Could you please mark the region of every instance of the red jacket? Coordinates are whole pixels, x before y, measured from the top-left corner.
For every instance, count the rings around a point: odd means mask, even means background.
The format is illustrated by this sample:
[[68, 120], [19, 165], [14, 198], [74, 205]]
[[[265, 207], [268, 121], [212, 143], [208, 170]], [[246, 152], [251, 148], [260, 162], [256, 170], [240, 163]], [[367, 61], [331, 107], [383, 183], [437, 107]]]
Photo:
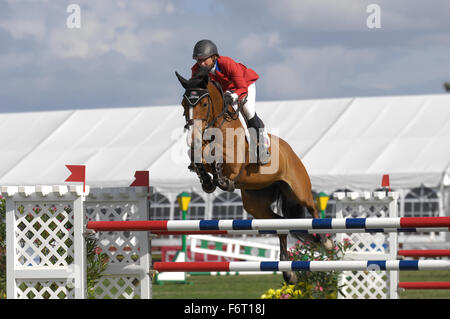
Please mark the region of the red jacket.
[[[245, 96], [248, 92], [248, 87], [258, 79], [259, 75], [253, 70], [240, 63], [235, 62], [233, 59], [225, 56], [219, 56], [216, 61], [216, 65], [215, 74], [210, 73], [210, 78], [214, 80], [220, 84], [224, 92], [227, 90], [233, 91], [241, 98]], [[192, 68], [192, 76], [198, 71], [199, 65], [196, 63]]]

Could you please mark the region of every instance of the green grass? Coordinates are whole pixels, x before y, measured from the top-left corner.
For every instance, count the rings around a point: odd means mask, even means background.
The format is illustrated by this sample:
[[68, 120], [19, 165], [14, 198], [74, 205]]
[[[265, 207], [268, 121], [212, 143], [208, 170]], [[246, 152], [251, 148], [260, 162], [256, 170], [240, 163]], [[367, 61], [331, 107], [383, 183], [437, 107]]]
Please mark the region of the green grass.
[[[446, 281], [450, 281], [450, 271], [404, 271], [400, 273], [400, 282], [419, 282]], [[412, 298], [417, 299], [450, 299], [450, 290], [406, 290], [400, 293], [400, 299], [410, 299]]]
[[191, 276], [187, 277], [188, 284], [172, 283], [165, 283], [162, 285], [153, 284], [153, 298], [156, 299], [259, 299], [262, 294], [267, 290], [271, 288], [278, 288], [282, 286], [283, 278], [281, 274], [277, 275], [241, 275], [219, 276], [210, 276], [206, 275], [196, 276]]
[[[188, 284], [166, 283], [162, 285], [153, 284], [153, 299], [259, 299], [262, 294], [267, 290], [271, 288], [280, 288], [283, 281], [282, 274], [278, 275], [249, 275], [227, 276], [193, 276], [187, 277]], [[450, 271], [404, 271], [400, 273], [400, 281], [404, 282], [417, 281], [450, 281]], [[450, 290], [409, 290], [400, 293], [400, 299], [407, 299], [414, 298], [419, 299], [450, 299]]]

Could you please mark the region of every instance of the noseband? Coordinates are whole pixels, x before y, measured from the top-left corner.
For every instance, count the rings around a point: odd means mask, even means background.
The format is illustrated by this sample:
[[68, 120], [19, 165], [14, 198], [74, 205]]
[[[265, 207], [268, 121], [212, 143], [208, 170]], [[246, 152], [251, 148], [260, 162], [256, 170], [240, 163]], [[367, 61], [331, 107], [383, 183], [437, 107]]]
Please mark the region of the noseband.
[[[211, 110], [211, 104], [214, 108], [212, 101], [209, 91], [207, 89], [199, 88], [194, 88], [186, 90], [183, 96], [184, 100], [188, 103], [189, 107], [196, 107], [200, 102], [203, 98], [208, 97], [208, 111], [205, 119], [198, 119], [196, 120], [208, 121]], [[194, 124], [194, 119], [189, 119], [189, 113], [186, 109], [185, 114], [186, 120], [186, 124], [183, 128], [187, 129]], [[210, 125], [210, 123], [207, 123], [207, 129]]]
[[184, 101], [188, 103], [189, 107], [197, 107], [197, 106], [203, 98], [208, 97], [208, 111], [205, 119], [190, 119], [187, 111], [185, 109], [186, 124], [183, 128], [187, 129], [194, 124], [194, 120], [199, 120], [208, 122], [205, 128], [206, 129], [214, 126], [218, 119], [222, 117], [224, 118], [222, 122], [219, 126], [219, 129], [227, 119], [229, 121], [238, 119], [240, 109], [242, 108], [246, 101], [246, 98], [241, 102], [236, 111], [232, 114], [228, 110], [227, 106], [224, 99], [223, 91], [220, 85], [214, 81], [212, 81], [221, 94], [222, 98], [222, 110], [220, 114], [215, 117], [209, 122], [209, 119], [211, 112], [214, 116], [214, 104], [208, 89], [198, 88], [192, 88], [187, 90], [183, 96]]

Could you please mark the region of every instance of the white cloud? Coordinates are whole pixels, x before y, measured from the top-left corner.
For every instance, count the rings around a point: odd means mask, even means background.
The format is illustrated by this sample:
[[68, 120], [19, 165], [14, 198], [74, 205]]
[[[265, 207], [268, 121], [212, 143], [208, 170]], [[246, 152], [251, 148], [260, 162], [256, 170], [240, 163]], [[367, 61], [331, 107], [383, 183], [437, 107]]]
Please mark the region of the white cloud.
[[143, 52], [141, 46], [141, 40], [135, 35], [131, 33], [125, 33], [116, 35], [114, 43], [110, 47], [124, 56], [132, 60], [140, 60], [143, 56]]
[[90, 58], [99, 56], [108, 52], [112, 49], [112, 45], [115, 35], [114, 29], [108, 27], [92, 19], [88, 24], [86, 23], [79, 29], [57, 28], [53, 29], [49, 36], [47, 41], [48, 49], [50, 54], [59, 58], [69, 58], [73, 57], [86, 58]]
[[312, 0], [278, 0], [275, 6], [272, 1], [266, 1], [266, 5], [270, 12], [275, 15], [278, 20], [283, 23], [287, 23], [292, 26], [299, 27], [303, 29], [316, 30], [333, 30], [335, 31], [360, 29], [364, 27], [367, 15], [366, 10], [366, 6], [363, 1], [358, 1]]
[[363, 49], [352, 49], [341, 46], [324, 46], [319, 48], [303, 47], [299, 47], [291, 49], [287, 49], [283, 59], [276, 63], [269, 65], [264, 72], [264, 77], [261, 82], [265, 91], [282, 98], [284, 96], [290, 98], [295, 98], [336, 94], [341, 87], [340, 83], [345, 79], [355, 75], [361, 70], [374, 63], [378, 60], [380, 52], [375, 50]]
[[35, 37], [40, 40], [45, 36], [47, 30], [43, 20], [38, 20], [24, 19], [20, 18], [18, 19], [13, 19], [0, 22], [0, 28], [7, 30], [11, 34], [13, 38], [18, 39], [22, 39], [27, 36]]
[[[0, 13], [0, 79], [8, 88], [3, 90], [2, 100], [8, 99], [8, 104], [19, 106], [40, 104], [44, 107], [65, 107], [61, 94], [68, 95], [75, 87], [85, 93], [81, 95], [73, 94], [72, 104], [90, 106], [129, 103], [162, 104], [179, 103], [180, 88], [171, 70], [190, 75], [192, 46], [201, 38], [210, 38], [217, 42], [219, 51], [252, 68], [261, 76], [257, 83], [258, 99], [264, 100], [340, 96], [355, 96], [374, 92], [378, 94], [415, 93], [419, 88], [428, 87], [419, 93], [439, 93], [442, 85], [428, 84], [439, 78], [448, 80], [449, 64], [446, 57], [450, 44], [450, 2], [446, 0], [435, 0], [432, 6], [424, 0], [393, 1], [389, 0], [280, 0], [275, 3], [271, 0], [205, 0], [193, 3], [183, 0], [81, 0], [73, 1], [81, 6], [81, 29], [68, 29], [65, 22], [68, 14], [65, 9], [70, 2], [59, 1], [28, 0], [24, 1], [7, 1]], [[367, 6], [370, 2], [378, 4], [381, 9], [382, 29], [370, 30], [366, 28]], [[49, 94], [39, 94], [45, 86]], [[25, 96], [22, 91], [32, 92]]]
[[396, 56], [396, 58], [390, 58], [389, 60], [379, 61], [375, 67], [362, 69], [360, 72], [354, 74], [354, 77], [345, 79], [345, 84], [358, 89], [365, 89], [370, 88], [384, 90], [398, 90], [410, 87], [420, 86], [425, 83], [438, 82], [447, 79], [449, 75], [450, 63], [448, 60], [448, 49], [444, 48], [422, 48], [424, 49], [411, 51], [406, 49], [396, 49], [395, 55], [393, 52], [386, 53], [390, 56]]
[[270, 33], [258, 34], [252, 33], [245, 36], [240, 40], [237, 46], [239, 55], [246, 60], [254, 59], [258, 55], [262, 54], [269, 49], [276, 47], [280, 42], [280, 37], [279, 33], [275, 32], [268, 32]]
[[116, 2], [96, 1], [88, 4], [81, 12], [82, 28], [76, 29], [52, 28], [49, 38], [49, 48], [51, 53], [60, 58], [72, 57], [91, 58], [97, 57], [112, 51], [117, 52], [132, 61], [142, 61], [147, 55], [145, 45], [172, 40], [172, 33], [166, 29], [154, 28], [141, 28], [149, 17], [162, 14], [167, 11], [172, 11], [174, 7], [169, 3], [165, 4], [159, 1], [120, 1]]

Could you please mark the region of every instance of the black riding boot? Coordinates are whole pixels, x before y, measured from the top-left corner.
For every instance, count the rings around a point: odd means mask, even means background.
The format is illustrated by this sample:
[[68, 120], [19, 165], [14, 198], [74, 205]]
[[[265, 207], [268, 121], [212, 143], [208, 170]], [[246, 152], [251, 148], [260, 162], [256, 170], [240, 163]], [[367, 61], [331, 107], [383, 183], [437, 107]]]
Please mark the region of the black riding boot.
[[267, 164], [270, 158], [269, 150], [265, 148], [264, 143], [264, 126], [265, 128], [263, 121], [259, 118], [257, 114], [255, 113], [254, 117], [253, 117], [247, 121], [249, 128], [251, 127], [255, 129], [257, 133], [257, 150], [258, 162], [261, 164]]

